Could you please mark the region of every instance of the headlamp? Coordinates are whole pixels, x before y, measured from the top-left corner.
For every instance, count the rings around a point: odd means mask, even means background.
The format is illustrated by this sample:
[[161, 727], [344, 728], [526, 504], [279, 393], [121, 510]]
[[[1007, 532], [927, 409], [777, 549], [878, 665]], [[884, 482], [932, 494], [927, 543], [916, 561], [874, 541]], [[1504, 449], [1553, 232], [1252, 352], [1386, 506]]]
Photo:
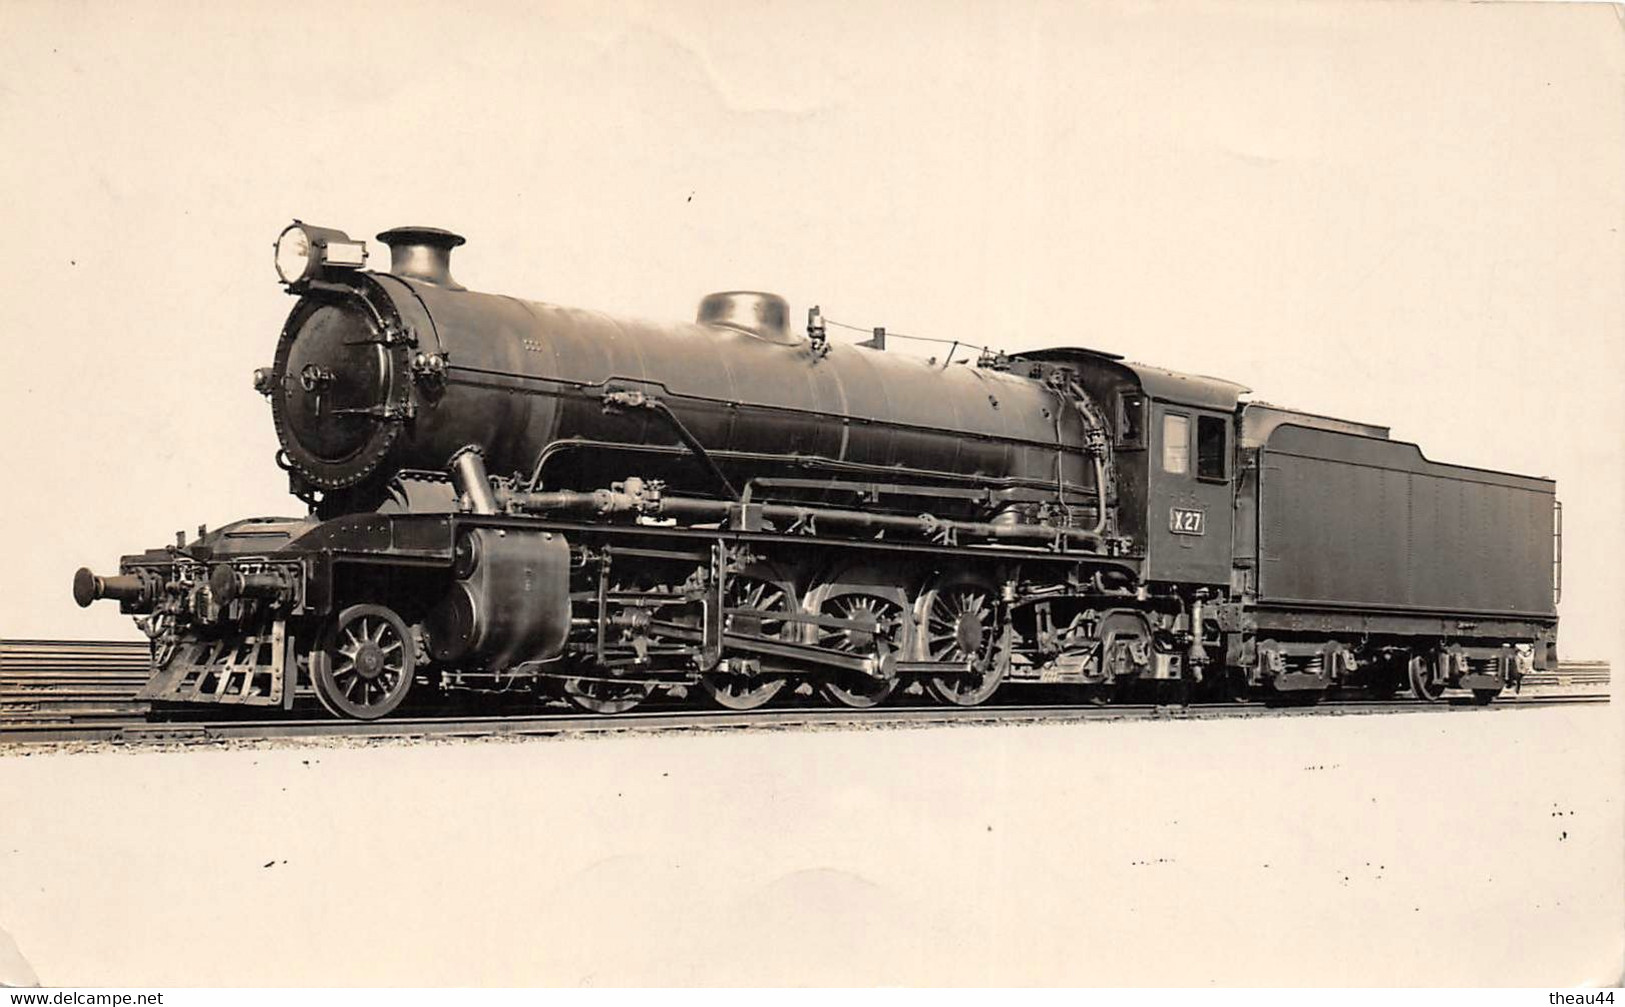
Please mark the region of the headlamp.
[[354, 240], [340, 230], [309, 225], [296, 220], [279, 235], [275, 245], [275, 267], [281, 281], [289, 286], [314, 279], [324, 267], [357, 268], [364, 266], [368, 254], [365, 242]]

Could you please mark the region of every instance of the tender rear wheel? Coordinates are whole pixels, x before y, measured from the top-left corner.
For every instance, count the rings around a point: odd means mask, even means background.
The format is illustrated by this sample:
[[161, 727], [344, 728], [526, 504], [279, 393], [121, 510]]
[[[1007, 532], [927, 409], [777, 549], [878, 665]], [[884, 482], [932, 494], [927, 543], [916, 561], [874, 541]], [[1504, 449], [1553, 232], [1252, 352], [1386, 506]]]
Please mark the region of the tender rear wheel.
[[416, 645], [406, 624], [392, 610], [381, 605], [367, 604], [350, 607], [342, 611], [329, 630], [318, 653], [312, 655], [310, 671], [316, 693], [323, 705], [337, 716], [365, 720], [379, 719], [397, 709], [410, 690], [415, 670]]
[[990, 587], [975, 581], [956, 581], [934, 587], [921, 596], [918, 608], [918, 620], [926, 659], [935, 662], [953, 662], [967, 668], [964, 674], [931, 676], [926, 689], [938, 700], [952, 705], [969, 706], [979, 705], [992, 696], [1004, 679], [1010, 661], [1002, 645], [994, 592]]

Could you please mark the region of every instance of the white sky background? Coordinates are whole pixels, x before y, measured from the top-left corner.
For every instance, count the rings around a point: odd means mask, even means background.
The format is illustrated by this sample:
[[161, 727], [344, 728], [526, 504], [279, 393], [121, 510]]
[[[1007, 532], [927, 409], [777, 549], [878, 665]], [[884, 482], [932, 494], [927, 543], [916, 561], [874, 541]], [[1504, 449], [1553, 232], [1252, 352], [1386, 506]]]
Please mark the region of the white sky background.
[[269, 364], [289, 300], [273, 280], [270, 242], [292, 216], [366, 237], [399, 223], [444, 226], [469, 236], [452, 269], [470, 287], [655, 319], [685, 319], [709, 290], [767, 288], [838, 320], [1003, 347], [1077, 343], [1244, 382], [1269, 401], [1388, 425], [1438, 460], [1554, 476], [1567, 509], [1563, 650], [1568, 657], [1617, 656], [1625, 355], [1625, 34], [1616, 7], [1494, 4], [969, 4], [697, 3], [553, 6], [520, 14], [520, 5], [51, 3], [11, 0], [0, 6], [0, 271], [0, 468], [10, 481], [0, 509], [12, 545], [0, 570], [0, 636], [132, 636], [111, 604], [80, 612], [68, 590], [76, 566], [114, 570], [119, 554], [171, 542], [175, 529], [303, 508], [286, 493], [267, 405], [249, 386], [252, 368]]

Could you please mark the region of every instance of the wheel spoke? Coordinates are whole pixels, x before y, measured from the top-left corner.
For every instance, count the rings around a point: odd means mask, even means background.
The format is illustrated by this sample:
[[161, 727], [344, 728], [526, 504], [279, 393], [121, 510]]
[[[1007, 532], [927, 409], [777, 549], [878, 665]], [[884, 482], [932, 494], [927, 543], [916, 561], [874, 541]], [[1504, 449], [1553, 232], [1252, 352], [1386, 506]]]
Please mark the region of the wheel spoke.
[[313, 683], [323, 704], [336, 715], [372, 719], [388, 714], [399, 706], [411, 687], [415, 658], [408, 630], [396, 614], [380, 605], [362, 604], [346, 610], [328, 632], [325, 648], [329, 660], [319, 669], [312, 665]]
[[977, 705], [992, 695], [1003, 681], [1005, 657], [995, 645], [998, 632], [994, 595], [984, 587], [973, 585], [955, 585], [936, 589], [924, 611], [925, 651], [931, 660], [942, 663], [952, 663], [968, 670], [930, 677], [927, 682], [928, 691], [942, 701], [954, 705]]
[[[820, 614], [849, 624], [838, 628], [821, 627], [817, 635], [819, 646], [847, 653], [889, 658], [903, 643], [895, 637], [897, 627], [904, 617], [905, 608], [893, 599], [855, 591], [827, 599], [820, 607]], [[843, 705], [859, 708], [873, 707], [884, 701], [896, 689], [896, 678], [881, 680], [857, 672], [836, 672], [824, 681], [822, 689], [826, 696]]]

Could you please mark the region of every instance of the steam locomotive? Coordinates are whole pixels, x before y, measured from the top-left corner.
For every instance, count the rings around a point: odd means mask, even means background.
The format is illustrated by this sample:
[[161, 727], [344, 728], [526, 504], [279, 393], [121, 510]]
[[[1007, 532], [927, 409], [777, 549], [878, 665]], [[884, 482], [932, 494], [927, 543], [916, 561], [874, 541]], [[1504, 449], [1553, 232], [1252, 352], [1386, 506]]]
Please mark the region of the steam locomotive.
[[1435, 463], [1382, 428], [1244, 400], [1240, 384], [1147, 366], [1087, 348], [1051, 348], [953, 363], [886, 351], [882, 332], [863, 346], [832, 343], [818, 307], [795, 332], [782, 297], [752, 291], [705, 296], [694, 324], [652, 324], [468, 290], [451, 278], [450, 255], [465, 239], [437, 228], [401, 227], [377, 235], [391, 250], [389, 271], [366, 270], [367, 246], [342, 231], [293, 222], [275, 242], [275, 268], [295, 304], [254, 386], [269, 402], [292, 493], [309, 506], [304, 518], [251, 518], [121, 559], [118, 575], [76, 574], [75, 600], [115, 599], [153, 641], [148, 700], [291, 708], [311, 694], [338, 717], [377, 718], [396, 711], [413, 690], [539, 690], [604, 715], [630, 710], [652, 695], [702, 693], [727, 709], [759, 708], [792, 687], [863, 709], [905, 690], [959, 706], [984, 703], [1006, 682], [1064, 686], [1103, 701], [1130, 689], [1313, 701], [1337, 687], [1438, 699], [1458, 688], [1484, 703], [1555, 657], [1560, 515], [1551, 480]]

